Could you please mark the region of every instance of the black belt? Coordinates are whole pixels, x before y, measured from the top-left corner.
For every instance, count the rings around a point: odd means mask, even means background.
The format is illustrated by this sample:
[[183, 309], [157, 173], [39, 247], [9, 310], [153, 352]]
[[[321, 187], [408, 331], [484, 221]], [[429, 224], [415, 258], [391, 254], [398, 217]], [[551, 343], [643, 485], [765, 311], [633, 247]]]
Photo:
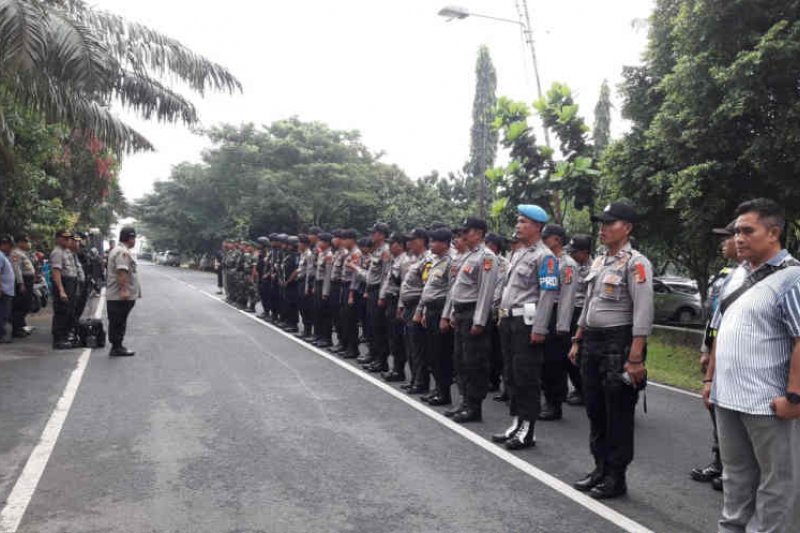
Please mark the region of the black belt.
[[458, 313], [470, 311], [475, 309], [477, 302], [468, 302], [466, 303], [453, 303], [453, 309]]
[[374, 284], [372, 285], [367, 285], [367, 292], [379, 292], [380, 290], [381, 285], [379, 284]]
[[435, 300], [425, 304], [425, 308], [436, 312], [438, 311], [442, 311], [446, 303], [446, 299], [441, 299], [439, 300]]
[[405, 308], [416, 308], [420, 302], [420, 298], [414, 298], [416, 299], [403, 300], [403, 304]]

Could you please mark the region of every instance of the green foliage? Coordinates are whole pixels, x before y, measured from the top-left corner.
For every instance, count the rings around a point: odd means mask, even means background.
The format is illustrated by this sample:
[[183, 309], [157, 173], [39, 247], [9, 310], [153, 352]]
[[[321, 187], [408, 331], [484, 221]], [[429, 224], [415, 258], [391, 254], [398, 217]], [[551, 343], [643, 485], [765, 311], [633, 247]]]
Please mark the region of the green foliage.
[[[48, 122], [68, 124], [72, 128], [90, 132], [116, 151], [151, 149], [149, 141], [109, 111], [109, 102], [115, 100], [145, 118], [193, 124], [199, 119], [191, 102], [159, 81], [163, 77], [182, 81], [201, 95], [207, 90], [240, 90], [240, 84], [226, 69], [194, 53], [179, 42], [139, 24], [129, 22], [118, 16], [92, 8], [81, 0], [0, 0], [0, 95], [20, 106], [41, 114]], [[14, 130], [0, 112], [0, 133], [7, 144], [13, 144]]]
[[594, 156], [599, 159], [602, 155], [610, 142], [611, 110], [613, 107], [610, 97], [610, 90], [607, 80], [604, 80], [601, 86], [600, 95], [594, 110], [594, 125], [592, 133], [593, 142], [595, 150]]
[[485, 216], [485, 206], [494, 196], [494, 190], [485, 190], [482, 183], [486, 173], [494, 164], [497, 150], [498, 136], [497, 132], [492, 126], [495, 119], [495, 108], [497, 100], [495, 92], [497, 82], [495, 69], [490, 56], [488, 47], [482, 45], [479, 50], [476, 66], [476, 90], [473, 105], [473, 124], [471, 130], [471, 141], [470, 158], [466, 169], [468, 190], [478, 198], [481, 215]]
[[0, 232], [13, 233], [26, 231], [47, 242], [58, 227], [87, 229], [96, 226], [106, 233], [118, 214], [125, 213], [126, 203], [118, 185], [117, 174], [119, 165], [115, 155], [93, 136], [58, 125], [49, 125], [37, 114], [14, 105], [8, 99], [0, 101], [0, 110], [16, 136], [14, 146], [6, 147], [8, 158], [16, 162], [0, 174]]
[[217, 127], [206, 133], [216, 146], [205, 153], [202, 164], [177, 166], [168, 181], [156, 183], [154, 191], [135, 204], [134, 210], [156, 248], [178, 249], [187, 253], [214, 250], [225, 237], [255, 238], [277, 230], [297, 234], [312, 224], [328, 228], [351, 227], [364, 231], [378, 219], [397, 229], [405, 229], [439, 220], [453, 225], [463, 218], [467, 203], [458, 199], [463, 194], [464, 180], [456, 177], [443, 179], [435, 173], [414, 182], [395, 166], [385, 164], [362, 143], [358, 132], [333, 130], [324, 124], [291, 118], [260, 128], [250, 125]]
[[555, 222], [564, 223], [565, 213], [572, 209], [579, 211], [593, 204], [600, 173], [593, 158], [593, 148], [587, 139], [588, 127], [578, 113], [579, 109], [568, 86], [555, 82], [545, 96], [532, 105], [542, 121], [545, 127], [554, 132], [558, 140], [561, 159], [554, 161], [554, 151], [546, 146], [539, 146], [532, 128], [529, 124], [530, 109], [525, 103], [511, 101], [503, 96], [499, 99], [496, 113], [495, 126], [502, 134], [501, 145], [510, 151], [510, 163], [504, 167], [494, 169], [487, 174], [491, 182], [497, 184], [500, 196], [507, 201], [503, 205], [503, 217], [508, 225], [514, 220], [517, 205], [523, 203], [537, 203], [553, 214]]
[[643, 66], [625, 69], [623, 115], [634, 123], [631, 133], [609, 148], [604, 162], [608, 175], [603, 185], [606, 196], [619, 195], [630, 197], [647, 216], [640, 234], [646, 247], [664, 264], [670, 261], [684, 268], [705, 289], [709, 274], [715, 267], [717, 248], [709, 233], [711, 227], [729, 222], [736, 204], [756, 196], [769, 196], [783, 203], [792, 221], [800, 218], [800, 97], [798, 90], [800, 67], [800, 0], [660, 0], [652, 17], [648, 49]]

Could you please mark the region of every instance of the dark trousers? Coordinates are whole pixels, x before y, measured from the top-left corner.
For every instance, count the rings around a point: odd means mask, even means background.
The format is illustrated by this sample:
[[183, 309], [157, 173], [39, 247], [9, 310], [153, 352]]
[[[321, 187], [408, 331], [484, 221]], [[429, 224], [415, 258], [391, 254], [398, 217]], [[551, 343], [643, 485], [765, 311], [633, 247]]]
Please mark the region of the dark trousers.
[[404, 341], [411, 374], [411, 385], [423, 389], [428, 389], [430, 385], [430, 373], [425, 361], [425, 335], [423, 327], [419, 324], [413, 322], [413, 317], [419, 300], [404, 301], [403, 316], [405, 331]]
[[323, 298], [322, 293], [323, 281], [316, 281], [315, 294], [316, 320], [315, 329], [318, 339], [331, 343], [332, 335], [332, 329], [331, 310], [329, 298]]
[[433, 375], [439, 396], [444, 399], [451, 399], [451, 387], [453, 380], [453, 331], [441, 332], [439, 325], [441, 319], [444, 301], [440, 303], [426, 306], [425, 335], [426, 339], [425, 350], [425, 360]]
[[109, 327], [108, 336], [112, 347], [120, 347], [123, 343], [127, 327], [127, 320], [129, 315], [135, 304], [135, 300], [117, 300], [115, 301], [107, 301], [107, 310]]
[[565, 401], [568, 390], [567, 376], [568, 354], [571, 345], [570, 336], [557, 334], [558, 306], [554, 306], [548, 334], [544, 344], [544, 358], [542, 372], [542, 388], [547, 404], [554, 406], [559, 406]]
[[[570, 361], [567, 361], [566, 367], [569, 380], [572, 384], [573, 388], [580, 394], [582, 394], [582, 384], [581, 373], [579, 365], [574, 364]], [[574, 336], [577, 329], [577, 324], [583, 309], [582, 307], [576, 307], [573, 313], [571, 329], [571, 336]]]
[[259, 295], [262, 306], [263, 312], [268, 315], [270, 309], [269, 298], [269, 285], [268, 281], [264, 279], [259, 279]]
[[219, 289], [223, 289], [223, 271], [221, 268], [217, 268], [219, 269], [216, 269], [217, 279], [217, 285]]
[[489, 377], [489, 354], [491, 349], [490, 338], [485, 328], [479, 335], [472, 335], [470, 331], [473, 325], [474, 304], [454, 304], [455, 311], [454, 342], [454, 362], [460, 391], [463, 391], [464, 399], [466, 404], [475, 407], [479, 407], [488, 393]]
[[388, 331], [389, 352], [392, 357], [392, 370], [398, 373], [404, 373], [407, 360], [404, 338], [404, 323], [402, 319], [397, 317], [398, 301], [397, 296], [389, 295], [386, 300], [387, 304], [385, 308]]
[[73, 330], [77, 331], [78, 324], [84, 312], [88, 299], [88, 292], [89, 288], [88, 281], [78, 283], [76, 291], [76, 301], [73, 316]]
[[4, 338], [6, 334], [6, 323], [10, 321], [11, 315], [11, 311], [13, 296], [4, 294], [0, 296], [0, 339]]
[[69, 334], [75, 307], [75, 295], [77, 282], [76, 278], [62, 277], [62, 283], [66, 294], [68, 298], [66, 302], [62, 301], [56, 288], [53, 300], [52, 334], [54, 343], [62, 342], [68, 339]]
[[624, 474], [634, 455], [634, 412], [639, 393], [621, 379], [632, 341], [632, 329], [629, 325], [622, 327], [595, 329], [587, 328], [584, 332], [580, 360], [587, 414], [590, 422], [590, 448], [597, 467], [603, 469], [606, 473]]
[[530, 339], [531, 331], [531, 326], [525, 324], [523, 317], [508, 317], [502, 319], [499, 326], [504, 360], [504, 371], [503, 375], [505, 390], [509, 397], [510, 414], [532, 422], [537, 421], [541, 407], [541, 373], [544, 356], [544, 349], [542, 344], [532, 344]]
[[299, 319], [299, 298], [297, 285], [296, 282], [287, 285], [283, 290], [284, 298], [284, 308], [282, 316], [284, 322], [293, 327], [297, 326]]
[[336, 332], [337, 336], [338, 342], [341, 343], [343, 325], [342, 322], [342, 307], [341, 302], [342, 286], [341, 282], [331, 282], [331, 290], [329, 300], [329, 306], [331, 310], [332, 329]]
[[20, 292], [18, 284], [16, 293], [13, 299], [11, 315], [12, 329], [15, 332], [21, 332], [26, 326], [26, 316], [30, 311], [32, 303], [34, 286], [34, 276], [24, 276], [24, 282], [25, 292]]
[[379, 307], [378, 303], [379, 299], [380, 285], [368, 286], [367, 292], [368, 296], [367, 301], [367, 318], [370, 323], [370, 328], [373, 334], [369, 340], [369, 354], [378, 362], [382, 364], [386, 364], [388, 357], [389, 346], [388, 345], [388, 326], [386, 318], [385, 308]]
[[712, 452], [714, 459], [715, 463], [722, 469], [722, 465], [720, 455], [719, 438], [717, 424], [716, 410], [714, 405], [710, 405], [709, 412], [712, 424]]
[[[358, 314], [358, 308], [355, 300], [352, 305], [348, 303], [349, 293], [349, 286], [347, 291], [343, 291], [342, 297], [343, 301], [342, 310], [342, 337], [340, 341], [345, 348], [346, 352], [350, 355], [358, 356], [360, 353], [359, 349]], [[356, 294], [356, 299], [359, 297]]]
[[503, 373], [503, 359], [499, 328], [497, 322], [496, 312], [493, 312], [486, 329], [490, 339], [490, 361], [489, 380], [491, 388], [496, 389], [499, 387], [500, 379]]

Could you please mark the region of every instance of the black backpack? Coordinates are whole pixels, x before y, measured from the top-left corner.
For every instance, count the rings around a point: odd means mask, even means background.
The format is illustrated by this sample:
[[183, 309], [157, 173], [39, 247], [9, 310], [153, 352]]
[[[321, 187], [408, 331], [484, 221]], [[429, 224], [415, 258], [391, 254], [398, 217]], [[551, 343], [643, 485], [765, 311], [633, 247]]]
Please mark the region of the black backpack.
[[106, 335], [102, 320], [90, 318], [84, 318], [79, 321], [78, 334], [80, 344], [85, 347], [94, 348], [104, 347], [106, 343]]

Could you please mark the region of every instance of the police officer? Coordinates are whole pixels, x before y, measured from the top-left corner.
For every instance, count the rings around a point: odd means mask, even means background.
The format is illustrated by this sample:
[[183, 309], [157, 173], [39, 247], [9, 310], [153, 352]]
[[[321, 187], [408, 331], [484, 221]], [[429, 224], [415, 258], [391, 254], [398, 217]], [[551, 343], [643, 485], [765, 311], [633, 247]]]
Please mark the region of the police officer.
[[[737, 259], [737, 254], [735, 244], [735, 220], [723, 228], [714, 229], [712, 233], [722, 239], [720, 250], [723, 257], [727, 263], [714, 278], [709, 288], [708, 300], [709, 304], [709, 317], [713, 317], [719, 305], [721, 292], [729, 276], [734, 269]], [[708, 407], [712, 424], [712, 460], [708, 465], [692, 469], [689, 476], [694, 480], [700, 482], [710, 482], [713, 489], [723, 491], [722, 476], [722, 464], [720, 456], [718, 435], [716, 419], [716, 413], [713, 403]], [[705, 374], [709, 364], [709, 352], [717, 335], [710, 318], [707, 323], [703, 341], [701, 345], [700, 364], [701, 370]]]
[[317, 262], [319, 254], [319, 235], [323, 230], [317, 226], [313, 226], [309, 228], [308, 236], [309, 238], [309, 248], [311, 252], [311, 256], [307, 262], [306, 286], [306, 296], [308, 304], [308, 309], [312, 325], [312, 327], [309, 333], [312, 340], [316, 340], [317, 336], [316, 328], [318, 311], [316, 293], [315, 295], [316, 283]]
[[299, 296], [297, 284], [299, 257], [298, 249], [300, 242], [298, 236], [288, 236], [287, 241], [287, 249], [285, 253], [282, 268], [282, 290], [284, 305], [283, 322], [283, 326], [286, 331], [292, 333], [298, 332], [299, 308]]
[[449, 252], [453, 233], [445, 226], [429, 231], [430, 249], [430, 266], [427, 270], [425, 284], [416, 313], [415, 321], [421, 324], [425, 331], [424, 360], [434, 377], [436, 387], [432, 395], [420, 398], [433, 406], [442, 406], [452, 404], [451, 389], [453, 378], [453, 333], [450, 327], [441, 328], [441, 319], [450, 289], [452, 285], [450, 278], [450, 266], [452, 258]]
[[352, 229], [346, 229], [342, 235], [342, 246], [348, 253], [345, 259], [342, 280], [342, 294], [343, 298], [342, 315], [342, 336], [341, 342], [343, 346], [342, 357], [346, 359], [355, 359], [360, 356], [359, 343], [357, 297], [363, 292], [358, 277], [362, 256], [361, 251], [357, 244], [358, 233]]
[[399, 295], [403, 277], [410, 267], [410, 258], [406, 250], [407, 237], [402, 233], [397, 232], [390, 237], [390, 252], [392, 256], [392, 262], [389, 270], [382, 284], [379, 296], [379, 307], [385, 309], [388, 330], [389, 352], [392, 358], [392, 366], [390, 370], [382, 374], [383, 379], [388, 382], [397, 382], [405, 380], [405, 368], [407, 357], [404, 340], [404, 324], [401, 316], [398, 316]]
[[136, 262], [130, 250], [135, 246], [136, 234], [135, 229], [131, 227], [124, 227], [120, 230], [119, 243], [109, 254], [107, 269], [107, 289], [106, 293], [109, 330], [108, 335], [111, 346], [109, 356], [132, 356], [136, 353], [126, 348], [123, 344], [127, 326], [127, 319], [137, 300], [141, 295]]
[[299, 254], [297, 272], [298, 306], [303, 327], [302, 332], [298, 332], [297, 336], [306, 340], [310, 340], [313, 324], [311, 313], [311, 305], [307, 296], [308, 290], [308, 264], [311, 259], [312, 254], [310, 250], [310, 241], [307, 234], [301, 234], [297, 237], [299, 242], [298, 247]]
[[634, 412], [640, 388], [646, 384], [645, 356], [647, 336], [651, 333], [653, 321], [653, 299], [652, 266], [646, 257], [631, 247], [630, 236], [637, 218], [633, 207], [624, 202], [616, 202], [607, 206], [601, 214], [592, 217], [592, 222], [600, 222], [600, 238], [607, 250], [594, 261], [589, 275], [586, 302], [570, 352], [570, 358], [573, 362], [580, 358], [587, 415], [590, 422], [590, 446], [596, 469], [574, 484], [575, 488], [597, 499], [615, 498], [626, 493], [626, 470], [634, 456]]
[[[356, 242], [361, 253], [359, 266], [355, 273], [355, 280], [359, 287], [359, 291], [356, 295], [355, 303], [357, 311], [358, 320], [361, 326], [361, 335], [359, 338], [359, 344], [368, 344], [372, 336], [371, 331], [371, 325], [367, 317], [366, 279], [371, 260], [371, 255], [373, 248], [373, 242], [371, 237], [363, 237]], [[358, 357], [357, 362], [363, 366], [371, 363], [372, 358], [368, 353]]]
[[77, 269], [76, 264], [69, 249], [69, 243], [73, 236], [73, 232], [66, 230], [61, 230], [56, 233], [56, 246], [50, 255], [49, 261], [54, 289], [53, 315], [52, 324], [53, 348], [58, 350], [76, 348], [75, 343], [70, 340], [69, 336], [76, 296], [77, 278]]
[[333, 238], [332, 242], [333, 258], [331, 277], [331, 286], [330, 305], [332, 317], [333, 330], [336, 332], [337, 341], [335, 345], [330, 347], [330, 351], [337, 354], [344, 351], [344, 346], [342, 342], [343, 336], [343, 299], [342, 295], [343, 289], [343, 278], [345, 267], [345, 261], [350, 252], [344, 248], [342, 236], [344, 231], [343, 229], [337, 229], [332, 232]]
[[414, 320], [427, 277], [427, 273], [432, 262], [432, 257], [428, 249], [428, 232], [422, 228], [416, 228], [407, 235], [407, 248], [410, 264], [401, 284], [398, 307], [397, 316], [402, 318], [404, 325], [404, 342], [406, 349], [406, 357], [410, 369], [409, 381], [400, 387], [410, 394], [428, 394], [430, 387], [429, 369], [425, 363], [425, 334], [421, 323]]
[[535, 446], [534, 428], [541, 408], [541, 374], [544, 357], [544, 343], [549, 332], [555, 297], [558, 286], [558, 262], [552, 252], [541, 240], [541, 233], [549, 217], [540, 206], [529, 204], [517, 206], [516, 233], [522, 246], [513, 256], [504, 282], [499, 312], [501, 342], [504, 358], [504, 374], [505, 390], [509, 398], [509, 407], [512, 423], [508, 429], [491, 437], [494, 442], [505, 444], [506, 448], [513, 450]]
[[461, 423], [482, 421], [482, 403], [488, 391], [490, 339], [486, 330], [487, 324], [490, 319], [492, 302], [497, 281], [498, 263], [496, 255], [484, 245], [484, 239], [487, 232], [487, 225], [484, 220], [477, 218], [468, 218], [463, 225], [463, 240], [469, 250], [465, 255], [449, 295], [449, 299], [443, 315], [449, 316], [454, 328], [454, 363], [460, 387], [464, 392], [462, 409], [452, 416], [453, 421]]
[[372, 248], [368, 269], [366, 273], [366, 290], [365, 294], [367, 310], [366, 317], [366, 329], [369, 333], [368, 337], [368, 352], [367, 356], [362, 364], [370, 371], [381, 372], [388, 370], [387, 360], [388, 356], [388, 327], [385, 314], [385, 309], [378, 306], [381, 285], [384, 278], [391, 266], [391, 257], [386, 239], [389, 235], [389, 227], [383, 223], [376, 223], [370, 230], [372, 241]]
[[333, 237], [331, 233], [323, 232], [318, 235], [319, 241], [318, 245], [319, 249], [315, 283], [316, 306], [318, 311], [316, 327], [317, 339], [313, 344], [321, 348], [329, 348], [332, 343], [332, 328], [330, 299], [333, 256], [331, 248]]
[[16, 289], [12, 305], [12, 337], [25, 337], [29, 335], [26, 322], [26, 316], [30, 311], [33, 296], [35, 277], [35, 269], [29, 255], [31, 249], [29, 238], [26, 234], [19, 234], [15, 239], [15, 245], [11, 252], [10, 258], [15, 274]]
[[498, 320], [499, 304], [502, 296], [503, 282], [508, 269], [509, 263], [507, 259], [503, 256], [505, 249], [505, 239], [500, 235], [493, 233], [489, 233], [486, 237], [486, 246], [494, 252], [498, 259], [498, 272], [496, 288], [493, 299], [491, 320], [487, 324], [488, 332], [491, 342], [489, 391], [494, 392], [499, 390], [500, 380], [502, 373], [503, 363], [498, 324]]
[[79, 321], [83, 314], [88, 298], [88, 290], [89, 282], [87, 274], [88, 264], [86, 255], [82, 245], [84, 233], [75, 232], [70, 242], [70, 249], [77, 272], [77, 280], [75, 304], [72, 315], [71, 336], [77, 344]]
[[267, 308], [268, 297], [266, 293], [266, 284], [265, 275], [268, 258], [271, 250], [268, 236], [262, 236], [257, 238], [258, 255], [255, 267], [256, 271], [256, 279], [258, 299], [262, 306], [262, 313], [257, 316], [262, 319], [266, 317], [265, 313]]
[[[576, 279], [575, 307], [571, 329], [571, 336], [575, 334], [579, 317], [582, 313], [584, 307], [588, 283], [585, 280], [590, 271], [593, 260], [592, 253], [592, 237], [584, 234], [577, 234], [572, 237], [568, 246], [570, 254], [577, 264]], [[573, 388], [567, 397], [566, 403], [575, 406], [584, 406], [580, 368], [571, 362], [566, 365], [569, 378]]]
[[562, 405], [566, 399], [568, 390], [567, 375], [567, 366], [572, 364], [567, 358], [570, 347], [570, 335], [575, 305], [574, 305], [577, 286], [576, 277], [577, 264], [565, 250], [568, 235], [562, 226], [555, 224], [547, 224], [542, 233], [542, 241], [552, 252], [558, 261], [559, 289], [555, 291], [554, 310], [551, 316], [548, 335], [544, 345], [544, 362], [542, 372], [542, 387], [546, 402], [539, 415], [539, 420], [546, 421], [560, 420], [563, 416]]

